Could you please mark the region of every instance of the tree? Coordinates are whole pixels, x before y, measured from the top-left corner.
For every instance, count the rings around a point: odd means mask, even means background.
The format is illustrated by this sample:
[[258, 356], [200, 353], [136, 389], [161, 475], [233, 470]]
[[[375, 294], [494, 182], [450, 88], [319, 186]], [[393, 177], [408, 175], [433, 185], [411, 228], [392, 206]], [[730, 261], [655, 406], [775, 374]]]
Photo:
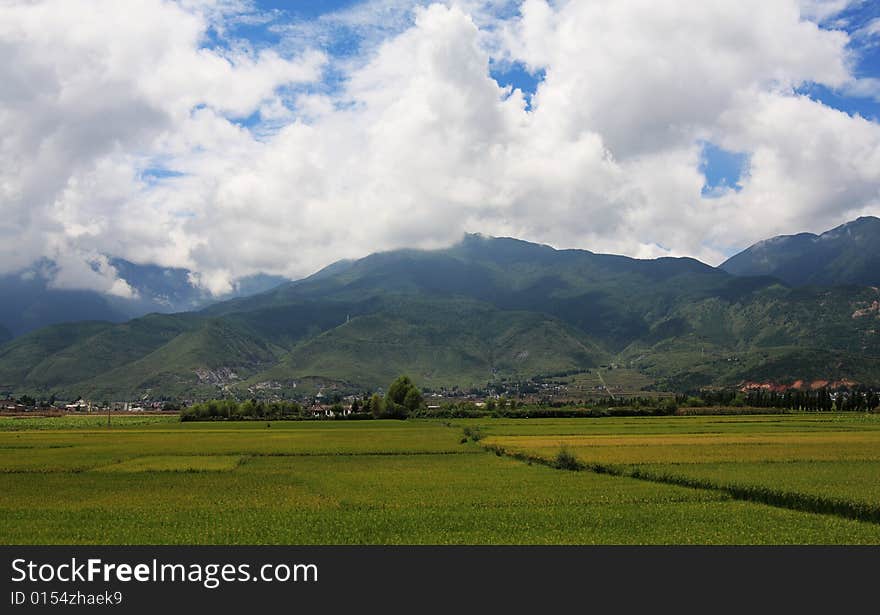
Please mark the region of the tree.
[[27, 395], [23, 395], [17, 400], [19, 404], [23, 405], [27, 407], [34, 407], [36, 404], [36, 400], [32, 397]]
[[404, 406], [411, 412], [418, 410], [423, 405], [424, 401], [422, 394], [419, 389], [413, 386], [408, 391], [404, 400]]
[[369, 410], [375, 418], [379, 418], [383, 414], [384, 410], [384, 404], [381, 396], [376, 393], [374, 393], [370, 398], [367, 403]]
[[386, 396], [386, 401], [390, 400], [396, 404], [403, 405], [407, 394], [411, 388], [415, 388], [411, 380], [408, 376], [403, 375], [398, 377], [389, 387]]
[[402, 375], [397, 378], [389, 387], [385, 399], [385, 403], [384, 414], [391, 417], [404, 418], [411, 412], [419, 408], [424, 404], [421, 392], [414, 384], [408, 376]]

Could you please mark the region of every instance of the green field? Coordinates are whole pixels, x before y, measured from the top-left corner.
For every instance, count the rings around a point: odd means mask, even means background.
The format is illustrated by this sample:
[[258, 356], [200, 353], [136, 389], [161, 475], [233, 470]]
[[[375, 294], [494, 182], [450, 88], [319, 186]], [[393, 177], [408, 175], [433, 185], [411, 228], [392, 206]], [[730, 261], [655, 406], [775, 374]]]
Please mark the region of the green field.
[[[426, 421], [337, 421], [222, 423], [179, 423], [168, 417], [117, 417], [109, 429], [92, 416], [57, 419], [5, 419], [0, 425], [0, 538], [3, 544], [59, 543], [122, 544], [204, 543], [215, 544], [599, 544], [752, 544], [815, 543], [880, 544], [880, 525], [870, 515], [880, 507], [880, 416], [799, 414], [778, 416]], [[564, 446], [591, 470], [567, 471], [547, 466]], [[465, 427], [483, 438], [463, 438]]]

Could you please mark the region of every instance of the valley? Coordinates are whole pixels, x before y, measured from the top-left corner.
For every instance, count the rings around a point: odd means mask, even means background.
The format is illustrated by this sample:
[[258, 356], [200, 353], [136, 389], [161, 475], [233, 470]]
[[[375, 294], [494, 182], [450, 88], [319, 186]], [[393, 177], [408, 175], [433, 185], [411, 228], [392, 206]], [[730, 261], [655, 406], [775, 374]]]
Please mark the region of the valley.
[[[253, 295], [219, 302], [198, 311], [148, 315], [121, 323], [94, 321], [52, 325], [0, 344], [0, 395], [102, 400], [198, 400], [218, 397], [296, 399], [326, 390], [348, 395], [377, 390], [400, 373], [410, 374], [425, 391], [460, 390], [529, 386], [559, 374], [595, 374], [597, 369], [614, 365], [634, 377], [619, 393], [680, 392], [710, 387], [743, 387], [745, 382], [784, 386], [797, 382], [847, 382], [872, 386], [880, 384], [880, 315], [875, 309], [880, 292], [871, 285], [794, 286], [768, 275], [736, 275], [689, 258], [634, 259], [579, 250], [560, 250], [515, 239], [468, 235], [452, 247], [433, 251], [399, 250], [335, 264], [311, 276]], [[856, 229], [863, 234], [867, 219], [858, 220]]]
[[[516, 420], [500, 419], [182, 423], [175, 417], [127, 417], [107, 428], [86, 417], [0, 420], [0, 541], [4, 544], [801, 544], [880, 544], [876, 477], [880, 460], [880, 421], [877, 414], [803, 413], [783, 416], [687, 417]], [[563, 450], [570, 462], [560, 465]]]

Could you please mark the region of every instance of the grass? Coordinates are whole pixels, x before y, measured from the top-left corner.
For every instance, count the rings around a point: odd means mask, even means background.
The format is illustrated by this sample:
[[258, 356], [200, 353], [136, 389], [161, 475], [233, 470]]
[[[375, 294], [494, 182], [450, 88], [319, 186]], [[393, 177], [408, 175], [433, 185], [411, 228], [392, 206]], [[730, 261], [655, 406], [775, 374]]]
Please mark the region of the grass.
[[785, 433], [821, 433], [846, 431], [857, 432], [880, 431], [880, 415], [848, 413], [801, 413], [784, 415], [683, 416], [635, 417], [622, 417], [595, 419], [574, 418], [528, 421], [517, 419], [457, 419], [456, 424], [485, 427], [491, 435], [520, 435], [524, 436], [545, 435], [613, 435], [622, 436], [660, 434], [696, 434], [701, 433], [718, 434]]
[[[837, 515], [843, 517], [880, 522], [880, 417], [873, 415], [838, 414], [826, 415], [813, 414], [781, 417], [682, 417], [642, 420], [637, 430], [634, 421], [604, 420], [601, 432], [594, 426], [586, 426], [579, 432], [571, 422], [551, 426], [503, 424], [483, 444], [513, 457], [540, 460], [544, 463], [566, 469], [592, 468], [596, 471], [656, 482], [719, 491], [739, 499], [765, 503], [796, 510]], [[618, 434], [607, 433], [616, 426]]]
[[[672, 417], [660, 419], [542, 420], [404, 421], [328, 422], [218, 423], [150, 423], [110, 428], [65, 427], [0, 432], [0, 544], [734, 544], [842, 543], [880, 545], [880, 524], [746, 500], [723, 489], [725, 485], [751, 486], [803, 496], [817, 495], [869, 507], [880, 500], [880, 448], [873, 445], [880, 423], [853, 415], [822, 417], [796, 415], [780, 417]], [[556, 469], [577, 469], [600, 457], [621, 475]], [[520, 462], [505, 453], [520, 451], [543, 456], [548, 464]], [[787, 456], [804, 459], [781, 462], [767, 459], [785, 450], [784, 438], [790, 438]], [[819, 462], [812, 457], [837, 448], [834, 458]], [[484, 449], [503, 443], [505, 454], [494, 455]], [[717, 461], [739, 450], [739, 461]]]
[[92, 471], [101, 472], [126, 472], [130, 473], [145, 472], [196, 472], [229, 471], [234, 469], [241, 463], [243, 458], [239, 456], [201, 455], [163, 455], [159, 456], [151, 456], [139, 457], [96, 468]]
[[880, 432], [869, 433], [717, 435], [703, 434], [616, 436], [581, 436], [575, 435], [486, 437], [486, 444], [498, 444], [509, 450], [516, 450], [544, 456], [551, 456], [562, 446], [568, 447], [583, 462], [607, 464], [651, 464], [674, 463], [741, 462], [745, 461], [772, 462], [809, 460], [820, 461], [872, 460], [880, 458]]
[[[107, 428], [107, 416], [96, 413], [81, 415], [66, 415], [55, 417], [0, 417], [0, 431], [48, 430], [69, 429], [94, 429]], [[175, 415], [125, 415], [121, 416], [114, 414], [111, 418], [111, 428], [128, 427], [177, 423], [179, 418]]]
[[622, 419], [501, 422], [497, 424], [484, 423], [485, 444], [501, 446], [506, 449], [550, 458], [564, 445], [582, 462], [627, 466], [647, 464], [681, 464], [797, 462], [880, 461], [880, 415], [834, 414], [795, 415], [757, 416], [674, 417]]
[[273, 456], [392, 455], [480, 453], [480, 449], [463, 447], [459, 442], [459, 433], [427, 421], [409, 421], [291, 422], [280, 421], [268, 423], [175, 423], [148, 425], [142, 428], [59, 430], [45, 430], [26, 432], [0, 432], [0, 472], [23, 472], [36, 473], [82, 471], [146, 455], [169, 455], [192, 454], [206, 455]]
[[[684, 543], [878, 542], [880, 526], [732, 501], [717, 493], [586, 473], [563, 472], [488, 455], [414, 456], [255, 458], [231, 472], [176, 473], [48, 474], [38, 482], [16, 474], [0, 475], [4, 492], [17, 494], [15, 500], [2, 506], [4, 543], [285, 543], [302, 544], [371, 543], [376, 544]], [[45, 488], [55, 494], [47, 503]]]
[[635, 469], [644, 476], [666, 482], [693, 483], [723, 490], [740, 490], [760, 492], [771, 492], [783, 498], [800, 498], [806, 501], [822, 501], [832, 504], [836, 502], [849, 504], [854, 509], [862, 510], [865, 517], [880, 519], [880, 461], [800, 461], [785, 463], [711, 463], [666, 465], [660, 464]]

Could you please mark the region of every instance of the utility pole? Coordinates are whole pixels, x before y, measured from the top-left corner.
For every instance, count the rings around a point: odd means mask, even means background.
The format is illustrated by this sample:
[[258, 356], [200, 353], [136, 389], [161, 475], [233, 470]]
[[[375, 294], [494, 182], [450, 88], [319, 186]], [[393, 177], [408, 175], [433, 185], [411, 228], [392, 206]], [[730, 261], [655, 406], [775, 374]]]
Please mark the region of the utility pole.
[[107, 424], [107, 427], [110, 428], [111, 424], [111, 412], [112, 404], [108, 404]]

